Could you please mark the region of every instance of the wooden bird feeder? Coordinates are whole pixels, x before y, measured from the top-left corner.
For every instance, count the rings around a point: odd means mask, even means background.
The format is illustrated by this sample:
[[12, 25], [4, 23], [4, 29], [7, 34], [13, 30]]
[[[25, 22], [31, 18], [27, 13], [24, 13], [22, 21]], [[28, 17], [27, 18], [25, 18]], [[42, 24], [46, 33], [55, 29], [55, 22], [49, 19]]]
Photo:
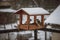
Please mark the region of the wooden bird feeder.
[[[19, 18], [20, 24], [18, 25], [18, 29], [27, 30], [34, 30], [42, 28], [46, 28], [44, 26], [44, 15], [48, 15], [49, 13], [49, 12], [42, 8], [21, 8], [20, 10], [15, 13], [20, 15], [20, 20]], [[36, 18], [37, 16], [41, 16], [41, 23], [38, 22]], [[27, 17], [26, 21], [23, 25], [23, 18], [24, 16], [22, 15], [26, 15]], [[30, 23], [31, 20], [30, 19], [31, 16], [35, 17], [34, 18], [34, 23]]]

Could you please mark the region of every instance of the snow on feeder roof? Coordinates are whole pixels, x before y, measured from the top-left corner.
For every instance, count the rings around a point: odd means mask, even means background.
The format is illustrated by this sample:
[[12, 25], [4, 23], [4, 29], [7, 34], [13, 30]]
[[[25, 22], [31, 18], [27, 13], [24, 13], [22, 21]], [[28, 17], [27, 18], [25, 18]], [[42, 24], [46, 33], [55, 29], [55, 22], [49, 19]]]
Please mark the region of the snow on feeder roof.
[[52, 14], [46, 19], [48, 20], [45, 20], [46, 25], [47, 24], [50, 23], [51, 24], [55, 24], [60, 25], [60, 5], [55, 9], [54, 13], [53, 11]]
[[50, 13], [46, 10], [42, 8], [36, 7], [38, 8], [22, 8], [18, 11], [22, 10], [28, 14], [31, 15], [38, 15], [36, 14], [41, 15], [45, 15]]

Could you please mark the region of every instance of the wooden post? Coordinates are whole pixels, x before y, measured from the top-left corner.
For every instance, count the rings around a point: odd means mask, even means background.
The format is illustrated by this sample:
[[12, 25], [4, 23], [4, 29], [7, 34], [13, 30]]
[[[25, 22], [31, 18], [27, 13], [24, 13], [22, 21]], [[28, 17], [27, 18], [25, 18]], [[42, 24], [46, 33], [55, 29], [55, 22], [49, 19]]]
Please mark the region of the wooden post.
[[10, 35], [8, 32], [8, 40], [10, 40], [9, 34]]
[[34, 30], [34, 40], [37, 40], [37, 30]]
[[4, 23], [4, 28], [6, 31], [6, 27]]
[[41, 15], [41, 19], [42, 27], [44, 27], [44, 15]]
[[[45, 31], [45, 40], [47, 40], [47, 31]], [[45, 29], [47, 27], [46, 23], [45, 25]]]
[[22, 23], [22, 15], [20, 15], [20, 26]]
[[31, 16], [27, 15], [27, 23], [30, 24], [30, 17]]
[[47, 32], [45, 30], [45, 40], [47, 40]]
[[30, 20], [30, 16], [28, 14], [27, 16], [27, 20], [28, 30], [29, 28]]
[[34, 15], [34, 23], [36, 23], [36, 15]]

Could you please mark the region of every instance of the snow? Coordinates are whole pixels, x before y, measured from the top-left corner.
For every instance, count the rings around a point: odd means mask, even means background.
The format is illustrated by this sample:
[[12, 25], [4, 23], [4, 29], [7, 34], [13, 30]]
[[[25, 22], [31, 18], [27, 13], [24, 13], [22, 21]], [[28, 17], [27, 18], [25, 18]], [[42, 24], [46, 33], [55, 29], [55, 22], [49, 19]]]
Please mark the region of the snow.
[[50, 23], [51, 24], [58, 24], [59, 26], [60, 22], [60, 4], [55, 10], [55, 11], [51, 13], [51, 14], [45, 21], [46, 24]]
[[0, 9], [0, 12], [10, 12], [15, 13], [17, 11], [12, 9], [8, 8], [10, 9]]
[[[0, 25], [0, 30], [12, 29], [16, 29], [15, 25], [16, 26], [18, 25], [15, 23], [13, 23], [11, 24]], [[5, 28], [4, 29], [4, 27], [5, 27]]]
[[36, 7], [38, 8], [20, 8], [23, 10], [29, 14], [29, 15], [33, 15], [34, 13], [34, 15], [39, 14], [48, 14], [50, 13], [46, 10], [42, 8]]
[[[18, 33], [17, 32], [14, 32], [14, 33], [9, 33], [9, 36], [11, 40], [16, 40], [16, 37]], [[18, 25], [15, 23], [5, 25], [6, 29], [15, 29], [14, 25], [15, 26]], [[41, 40], [44, 40], [44, 37], [46, 37], [44, 36], [44, 32], [41, 31], [39, 31], [39, 33], [38, 33], [38, 38], [41, 38]], [[29, 33], [32, 33], [32, 36], [34, 36], [34, 31], [26, 31], [25, 32], [23, 31], [23, 32], [19, 32], [20, 35], [23, 35], [23, 34], [29, 34]], [[8, 39], [7, 37], [8, 37], [8, 33], [7, 34], [4, 34], [4, 37], [3, 34], [0, 34], [1, 39], [5, 39], [6, 38]], [[4, 25], [0, 25], [0, 27], [3, 27], [3, 28], [0, 28], [0, 30], [4, 30]], [[27, 18], [26, 18], [26, 15], [23, 15], [24, 16], [23, 21], [25, 20], [26, 21]], [[33, 21], [34, 19], [33, 19], [34, 17], [32, 16], [30, 17], [32, 19], [31, 23], [35, 21]], [[38, 16], [37, 19], [41, 20], [41, 16]], [[7, 11], [4, 11], [4, 12], [7, 12]], [[41, 12], [41, 13], [44, 13], [44, 12]], [[19, 24], [18, 22], [20, 21], [17, 21], [17, 22]], [[48, 33], [48, 36], [50, 33]], [[9, 11], [10, 13], [11, 11]], [[12, 35], [12, 34], [14, 34]], [[36, 10], [37, 11], [37, 10]], [[14, 12], [15, 12], [15, 11]], [[35, 11], [34, 11], [35, 12]], [[37, 12], [38, 13], [38, 12]], [[48, 12], [47, 13], [48, 13]], [[23, 23], [24, 23], [24, 22]], [[2, 36], [3, 36], [3, 37]], [[33, 39], [34, 39], [34, 38]]]
[[[14, 32], [1, 34], [0, 35], [0, 40], [4, 39], [2, 40], [8, 39], [8, 34], [10, 35], [9, 36], [10, 40], [16, 40], [17, 34], [24, 35], [25, 35], [29, 36], [31, 33], [32, 35], [32, 37], [28, 39], [30, 40], [34, 39], [34, 31], [21, 31], [19, 32]], [[44, 37], [45, 33], [46, 32], [38, 30], [38, 34], [36, 35], [38, 35], [38, 39], [44, 40], [45, 36]], [[15, 29], [15, 27], [14, 26], [18, 24], [14, 23], [11, 23], [13, 24], [9, 24], [5, 25], [6, 29]], [[0, 25], [1, 29], [0, 27], [0, 30], [4, 30], [4, 25]], [[48, 32], [47, 34], [47, 38], [48, 40], [51, 34]], [[28, 34], [29, 35], [27, 35], [27, 34]]]

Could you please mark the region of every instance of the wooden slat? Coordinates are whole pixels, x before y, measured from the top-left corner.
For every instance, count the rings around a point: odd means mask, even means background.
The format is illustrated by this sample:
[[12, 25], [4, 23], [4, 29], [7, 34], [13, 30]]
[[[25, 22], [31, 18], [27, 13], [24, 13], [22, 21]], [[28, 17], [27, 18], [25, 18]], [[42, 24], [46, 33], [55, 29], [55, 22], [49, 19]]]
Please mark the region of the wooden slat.
[[19, 32], [19, 30], [17, 29], [8, 29], [4, 30], [0, 30], [0, 33], [4, 33], [15, 32]]
[[23, 30], [28, 30], [28, 25], [20, 25], [19, 28]]
[[44, 27], [44, 15], [41, 15], [41, 21], [42, 25], [41, 23], [42, 27]]
[[28, 24], [27, 23], [28, 26], [28, 30], [29, 28], [30, 20], [30, 16], [28, 14], [27, 16], [27, 20]]
[[33, 14], [29, 16], [35, 16], [33, 15], [37, 16], [46, 15], [51, 15], [49, 14]]
[[20, 15], [20, 26], [22, 23], [22, 15]]
[[36, 23], [36, 16], [34, 16], [34, 23]]
[[36, 30], [37, 28], [37, 30], [41, 28], [42, 27], [38, 27], [38, 26], [34, 24], [32, 25], [20, 25], [18, 29], [27, 30]]
[[[3, 33], [15, 32], [23, 31], [27, 31], [26, 30], [22, 30], [14, 29], [8, 29], [4, 30], [0, 30], [0, 34]], [[38, 30], [45, 31], [51, 32], [60, 33], [60, 30], [52, 29], [45, 28], [42, 28]], [[31, 31], [31, 30], [30, 29], [30, 31]]]

